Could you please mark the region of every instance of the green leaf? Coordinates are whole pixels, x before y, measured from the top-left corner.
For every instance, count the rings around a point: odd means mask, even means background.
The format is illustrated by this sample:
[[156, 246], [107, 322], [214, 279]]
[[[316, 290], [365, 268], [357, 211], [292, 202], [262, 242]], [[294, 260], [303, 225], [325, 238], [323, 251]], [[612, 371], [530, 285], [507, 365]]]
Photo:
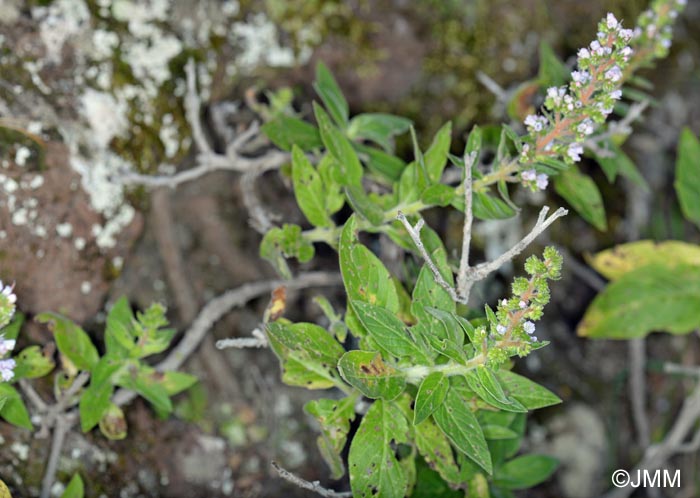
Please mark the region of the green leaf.
[[83, 498], [84, 494], [84, 485], [80, 475], [75, 473], [60, 498]]
[[405, 375], [383, 361], [380, 353], [375, 352], [354, 350], [344, 354], [338, 364], [338, 370], [345, 381], [359, 390], [366, 396], [373, 399], [380, 398], [388, 400], [394, 399], [402, 393], [406, 385]]
[[349, 114], [348, 104], [332, 74], [323, 62], [319, 62], [316, 67], [316, 80], [313, 86], [331, 115], [338, 125], [343, 129], [346, 125], [348, 120]]
[[40, 314], [35, 318], [38, 322], [48, 324], [50, 329], [53, 331], [58, 350], [64, 355], [79, 369], [84, 370], [91, 371], [100, 359], [96, 348], [85, 331], [76, 324], [67, 318], [55, 313], [48, 312]]
[[687, 265], [650, 264], [627, 273], [606, 287], [594, 300], [587, 310], [578, 328], [578, 335], [594, 338], [629, 339], [644, 336], [653, 331], [662, 331], [677, 334], [686, 334], [700, 327], [700, 267]]
[[361, 186], [346, 186], [344, 190], [347, 200], [355, 212], [375, 226], [378, 226], [382, 224], [384, 220], [384, 211], [367, 196], [364, 190]]
[[307, 402], [303, 409], [317, 420], [321, 429], [321, 434], [316, 441], [322, 456], [331, 469], [331, 478], [336, 479], [342, 478], [345, 470], [341, 455], [342, 451], [345, 445], [350, 428], [350, 424], [355, 418], [355, 412], [354, 408], [356, 397], [350, 396], [339, 400], [331, 399], [320, 399]]
[[309, 389], [323, 389], [335, 386], [339, 381], [334, 368], [345, 351], [340, 344], [324, 329], [314, 324], [306, 323], [286, 324], [278, 321], [267, 324], [268, 337], [272, 348], [280, 361], [283, 372], [282, 380], [287, 384], [305, 387]]
[[312, 150], [321, 148], [323, 145], [318, 129], [314, 126], [300, 119], [283, 115], [277, 117], [261, 126], [261, 131], [279, 148], [286, 151], [291, 151], [294, 144], [298, 146], [302, 151], [307, 152]]
[[509, 428], [497, 425], [492, 425], [488, 424], [486, 425], [482, 425], [482, 429], [487, 440], [497, 440], [517, 438], [518, 434]]
[[350, 482], [354, 498], [404, 498], [408, 487], [408, 481], [403, 469], [395, 455], [394, 445], [407, 442], [408, 424], [400, 409], [393, 404], [380, 400], [372, 404], [362, 421], [351, 443], [349, 455], [349, 466]]
[[455, 188], [444, 184], [436, 184], [425, 189], [421, 195], [421, 201], [428, 206], [433, 206], [435, 205], [443, 207], [450, 205], [455, 196]]
[[493, 471], [489, 450], [481, 427], [465, 399], [461, 397], [457, 390], [450, 388], [447, 393], [445, 401], [433, 414], [436, 423], [458, 450], [472, 460], [489, 474]]
[[348, 299], [353, 300], [358, 300], [386, 308], [393, 312], [398, 312], [399, 308], [398, 297], [391, 275], [380, 260], [368, 249], [357, 241], [356, 232], [356, 219], [354, 215], [348, 219], [340, 235], [339, 250], [340, 267]]
[[465, 149], [465, 155], [475, 152], [477, 153], [476, 161], [478, 161], [480, 152], [482, 147], [482, 138], [483, 136], [482, 129], [475, 125], [472, 129], [468, 136], [467, 143]]
[[383, 307], [373, 305], [357, 300], [353, 300], [352, 305], [357, 317], [376, 343], [380, 347], [389, 354], [398, 358], [408, 357], [419, 364], [431, 363], [424, 353], [416, 344], [404, 323], [398, 318], [395, 313]]
[[497, 469], [494, 475], [494, 484], [500, 487], [511, 490], [517, 490], [530, 488], [547, 480], [555, 471], [559, 463], [557, 459], [548, 456], [540, 455], [525, 455], [516, 458], [506, 463]]
[[388, 152], [391, 152], [393, 148], [392, 138], [407, 131], [413, 122], [408, 119], [394, 115], [379, 113], [366, 113], [355, 116], [350, 122], [347, 131], [348, 137], [354, 140], [363, 139], [372, 141], [379, 145]]
[[431, 373], [424, 378], [419, 387], [415, 400], [414, 425], [420, 424], [431, 415], [444, 401], [449, 385], [449, 381], [443, 372], [436, 371]]
[[294, 146], [292, 150], [292, 177], [295, 197], [300, 208], [311, 224], [320, 227], [329, 227], [334, 225], [326, 208], [323, 182], [319, 174], [299, 147]]
[[451, 143], [451, 136], [452, 126], [451, 122], [444, 124], [436, 134], [430, 146], [424, 155], [424, 159], [429, 179], [433, 183], [437, 183], [441, 180], [442, 173], [447, 163], [448, 155]]
[[9, 423], [21, 428], [32, 429], [33, 427], [26, 407], [18, 391], [12, 386], [5, 382], [0, 382], [0, 399], [4, 400], [0, 409], [0, 417]]
[[444, 480], [454, 486], [462, 485], [459, 468], [457, 466], [454, 458], [453, 451], [447, 438], [437, 425], [429, 418], [414, 427], [414, 438], [417, 449], [430, 467], [437, 471]]
[[601, 194], [598, 188], [591, 178], [585, 175], [581, 174], [575, 166], [571, 166], [568, 170], [554, 177], [554, 181], [555, 191], [567, 201], [577, 212], [582, 217], [600, 231], [605, 231], [607, 228], [607, 222]]
[[172, 371], [162, 372], [163, 376], [160, 382], [169, 396], [173, 396], [182, 392], [188, 389], [198, 382], [198, 378], [195, 376], [184, 372]]
[[377, 149], [360, 144], [353, 144], [358, 151], [362, 160], [370, 170], [378, 174], [392, 182], [398, 181], [401, 177], [402, 173], [406, 167], [406, 163], [398, 157], [392, 155]]
[[542, 40], [539, 47], [539, 57], [540, 63], [538, 77], [538, 82], [542, 87], [559, 86], [563, 85], [568, 82], [570, 76], [570, 72], [566, 65], [562, 62], [554, 52], [552, 48], [546, 41]]
[[[476, 218], [484, 220], [501, 219], [505, 219], [513, 217], [516, 213], [514, 209], [501, 199], [481, 192], [473, 192], [472, 202], [473, 214]], [[463, 212], [465, 208], [464, 201], [464, 197], [460, 195], [453, 198], [452, 202], [452, 206]]]
[[79, 408], [81, 427], [82, 431], [86, 432], [92, 429], [100, 421], [110, 404], [110, 399], [114, 391], [113, 378], [117, 372], [125, 363], [116, 357], [104, 356], [96, 365], [88, 387], [85, 390], [80, 397]]
[[322, 158], [317, 167], [317, 171], [321, 177], [323, 183], [324, 203], [326, 211], [331, 215], [335, 213], [341, 209], [345, 202], [345, 197], [342, 190], [341, 181], [335, 178], [340, 175], [340, 166], [330, 154], [326, 154]]
[[496, 374], [507, 395], [517, 400], [528, 410], [532, 410], [554, 405], [563, 402], [560, 398], [547, 389], [524, 377], [507, 370], [499, 370]]
[[588, 263], [598, 272], [610, 280], [616, 280], [632, 270], [651, 264], [660, 264], [670, 268], [679, 265], [685, 265], [700, 266], [700, 246], [680, 241], [670, 241], [658, 242], [650, 240], [643, 240], [619, 245], [610, 249], [602, 251], [587, 259]]
[[35, 378], [45, 376], [54, 369], [55, 363], [52, 357], [44, 354], [39, 346], [29, 346], [23, 350], [17, 355], [14, 358], [16, 365], [14, 370], [15, 378]]
[[172, 410], [172, 403], [165, 388], [161, 384], [163, 374], [154, 370], [153, 368], [144, 365], [140, 365], [130, 369], [117, 379], [117, 385], [136, 392], [152, 404], [155, 410], [160, 414], [169, 414]]
[[5, 327], [1, 329], [0, 333], [5, 339], [10, 340], [16, 340], [18, 336], [22, 326], [25, 320], [25, 315], [18, 311], [16, 311], [11, 321]]
[[600, 155], [595, 155], [596, 160], [605, 174], [609, 182], [613, 182], [618, 174], [626, 177], [638, 185], [648, 193], [649, 187], [646, 181], [637, 168], [634, 163], [618, 146], [611, 142], [607, 146], [607, 151], [612, 156]]
[[363, 173], [362, 166], [356, 153], [349, 139], [337, 128], [332, 124], [328, 116], [322, 108], [314, 103], [314, 110], [316, 118], [318, 122], [322, 141], [335, 160], [339, 163], [342, 174], [340, 179], [343, 185], [353, 185], [360, 186]]
[[315, 251], [313, 244], [303, 237], [301, 226], [290, 224], [284, 224], [282, 228], [273, 228], [266, 233], [261, 242], [260, 249], [260, 256], [264, 259], [268, 260], [283, 277], [287, 278], [291, 278], [291, 273], [284, 257], [295, 257], [301, 262], [308, 262], [313, 256]]
[[525, 412], [528, 410], [520, 403], [514, 399], [506, 397], [497, 379], [486, 367], [481, 366], [469, 372], [464, 376], [470, 389], [476, 393], [481, 399], [490, 405], [509, 412]]
[[125, 438], [127, 434], [127, 423], [123, 411], [116, 405], [112, 403], [109, 403], [107, 408], [104, 412], [99, 422], [99, 426], [100, 430], [104, 436], [111, 440], [121, 440]]
[[105, 333], [105, 340], [106, 350], [108, 355], [115, 355], [122, 358], [127, 358], [135, 345], [133, 332], [135, 319], [128, 301], [126, 297], [124, 295], [116, 301], [110, 310], [107, 319]]
[[700, 143], [689, 128], [683, 128], [678, 146], [678, 151], [676, 165], [676, 179], [674, 185], [678, 196], [681, 209], [686, 219], [700, 226]]

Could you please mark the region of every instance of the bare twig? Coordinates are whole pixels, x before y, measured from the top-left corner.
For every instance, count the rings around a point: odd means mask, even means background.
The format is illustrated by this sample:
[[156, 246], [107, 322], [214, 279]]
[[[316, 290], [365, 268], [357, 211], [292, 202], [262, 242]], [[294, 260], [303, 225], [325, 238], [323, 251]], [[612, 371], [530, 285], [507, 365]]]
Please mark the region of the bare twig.
[[196, 67], [193, 59], [189, 59], [185, 67], [187, 88], [184, 104], [187, 121], [191, 128], [194, 141], [197, 147], [202, 154], [211, 154], [213, 151], [207, 140], [201, 125], [200, 115], [201, 103], [196, 83]]
[[673, 363], [664, 363], [663, 368], [664, 373], [674, 374], [687, 375], [689, 376], [700, 377], [700, 366], [691, 366], [681, 365]]
[[482, 71], [478, 71], [476, 75], [478, 81], [489, 91], [502, 103], [505, 103], [509, 101], [508, 94], [498, 83], [485, 73]]
[[70, 386], [61, 396], [54, 405], [48, 406], [42, 417], [41, 425], [41, 429], [36, 433], [35, 437], [40, 439], [48, 437], [50, 429], [55, 426], [68, 409], [70, 408], [75, 396], [82, 387], [86, 384], [90, 377], [90, 372], [83, 371], [76, 377]]
[[642, 339], [633, 339], [628, 342], [628, 346], [630, 359], [630, 386], [632, 409], [632, 414], [639, 443], [642, 448], [647, 448], [650, 443], [650, 428], [645, 406], [646, 402], [646, 386], [645, 382], [646, 352], [645, 341]]
[[41, 397], [36, 391], [28, 380], [23, 378], [19, 380], [19, 385], [21, 390], [27, 397], [34, 407], [37, 412], [42, 413], [48, 411], [48, 405]]
[[67, 433], [70, 429], [72, 422], [62, 415], [56, 419], [56, 423], [54, 428], [52, 444], [49, 458], [42, 482], [42, 486], [40, 498], [49, 498], [51, 493], [51, 489], [53, 485], [58, 464]]
[[352, 497], [352, 492], [338, 492], [322, 487], [319, 481], [315, 481], [311, 482], [299, 477], [292, 473], [281, 467], [274, 461], [271, 462], [272, 467], [276, 470], [280, 477], [297, 486], [303, 489], [309, 490], [325, 498], [347, 498]]
[[264, 235], [274, 226], [256, 193], [256, 179], [260, 176], [260, 172], [250, 171], [243, 174], [240, 179], [240, 184], [243, 202], [250, 216], [250, 226], [259, 233]]
[[448, 292], [453, 300], [457, 302], [461, 302], [460, 299], [455, 290], [451, 285], [447, 283], [432, 260], [425, 247], [420, 237], [420, 231], [424, 224], [424, 220], [421, 218], [414, 227], [407, 219], [403, 213], [400, 210], [397, 215], [397, 219], [402, 222], [407, 231], [414, 242], [425, 262], [431, 271], [434, 277], [436, 282]]
[[468, 281], [470, 243], [472, 235], [471, 233], [473, 221], [472, 202], [473, 204], [472, 185], [472, 171], [477, 155], [475, 151], [469, 154], [465, 154], [464, 161], [465, 172], [464, 187], [465, 213], [465, 217], [463, 229], [462, 250], [457, 281], [457, 293], [464, 303], [468, 302], [470, 288]]
[[269, 151], [262, 156], [251, 158], [240, 156], [201, 156], [199, 164], [193, 168], [182, 171], [172, 175], [157, 176], [153, 175], [144, 175], [131, 172], [125, 172], [115, 179], [125, 185], [142, 185], [149, 188], [164, 187], [175, 188], [179, 185], [199, 178], [214, 171], [224, 171], [243, 172], [255, 170], [260, 172], [278, 168], [290, 160], [290, 154], [279, 151]]
[[[204, 306], [184, 335], [182, 340], [171, 351], [165, 359], [154, 367], [159, 371], [177, 370], [197, 347], [207, 332], [211, 329], [212, 325], [220, 319], [233, 308], [243, 305], [252, 299], [266, 294], [278, 287], [283, 285], [290, 289], [298, 289], [315, 286], [329, 286], [338, 285], [341, 281], [339, 274], [326, 272], [311, 272], [301, 275], [291, 281], [277, 280], [271, 280], [244, 284], [213, 299]], [[111, 401], [120, 406], [128, 403], [136, 397], [136, 393], [125, 389], [119, 389]]]
[[581, 144], [601, 157], [609, 157], [613, 155], [610, 152], [600, 147], [599, 144], [617, 135], [629, 135], [631, 132], [631, 124], [640, 118], [640, 117], [649, 104], [648, 102], [637, 102], [632, 105], [623, 119], [619, 121], [613, 121], [609, 123], [605, 131], [599, 134], [591, 136]]
[[[683, 443], [700, 418], [700, 382], [698, 382], [690, 395], [686, 398], [678, 415], [672, 427], [662, 442], [648, 447], [642, 459], [629, 474], [635, 475], [637, 471], [653, 471], [663, 466], [668, 459], [679, 452], [684, 452], [698, 444], [695, 440], [699, 437], [696, 433], [692, 441], [688, 443]], [[636, 488], [629, 486], [612, 490], [604, 498], [626, 498], [632, 494]]]
[[251, 332], [251, 337], [235, 338], [229, 338], [216, 341], [216, 349], [236, 348], [240, 349], [251, 348], [264, 348], [269, 346], [268, 341], [263, 331], [262, 332], [258, 327]]
[[473, 277], [469, 280], [477, 281], [482, 279], [492, 272], [496, 270], [506, 262], [512, 259], [523, 251], [532, 241], [552, 224], [555, 220], [568, 214], [568, 210], [561, 208], [557, 209], [552, 215], [546, 218], [549, 208], [545, 206], [539, 213], [538, 220], [530, 232], [514, 246], [503, 254], [491, 262], [481, 263], [473, 268]]

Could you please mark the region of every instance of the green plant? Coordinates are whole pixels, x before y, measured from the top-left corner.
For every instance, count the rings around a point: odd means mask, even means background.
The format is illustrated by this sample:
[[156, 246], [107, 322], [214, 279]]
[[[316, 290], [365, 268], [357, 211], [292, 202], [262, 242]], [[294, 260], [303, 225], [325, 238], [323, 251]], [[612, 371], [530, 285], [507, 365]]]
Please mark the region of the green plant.
[[[423, 152], [408, 120], [385, 114], [363, 114], [350, 118], [347, 102], [329, 71], [320, 63], [315, 86], [324, 106], [313, 104], [317, 127], [291, 116], [280, 115], [262, 128], [278, 147], [291, 151], [291, 176], [297, 203], [313, 229], [287, 224], [267, 231], [259, 251], [284, 277], [292, 274], [286, 258], [307, 262], [314, 256], [314, 243], [323, 242], [336, 249], [348, 301], [344, 317], [324, 303], [324, 311], [332, 325], [329, 331], [311, 323], [292, 323], [282, 318], [267, 322], [268, 341], [281, 362], [283, 382], [311, 389], [337, 388], [344, 395], [309, 402], [305, 409], [320, 425], [319, 449], [336, 479], [346, 473], [341, 453], [349, 441], [348, 471], [353, 496], [430, 496], [431, 481], [446, 493], [448, 487], [476, 496], [511, 496], [513, 490], [531, 487], [550, 476], [557, 463], [543, 455], [516, 456], [525, 430], [525, 412], [560, 402], [554, 394], [510, 370], [513, 356], [523, 357], [548, 343], [534, 337], [535, 325], [549, 299], [548, 280], [558, 279], [563, 259], [553, 247], [545, 249], [542, 259], [532, 256], [524, 263], [527, 276], [514, 279], [511, 297], [501, 300], [494, 310], [486, 304], [484, 317], [457, 307], [468, 303], [472, 286], [524, 250], [531, 241], [567, 211], [560, 209], [548, 218], [544, 207], [533, 230], [497, 260], [470, 266], [472, 219], [500, 219], [514, 216], [519, 210], [510, 198], [508, 183], [519, 183], [532, 190], [544, 190], [553, 176], [559, 193], [590, 221], [596, 222], [598, 201], [590, 181], [574, 167], [586, 148], [614, 147], [604, 122], [622, 95], [621, 86], [635, 68], [667, 52], [672, 20], [682, 2], [655, 1], [652, 10], [641, 17], [638, 32], [623, 28], [611, 13], [599, 24], [597, 40], [578, 52], [579, 67], [568, 87], [552, 86], [547, 91], [544, 114], [526, 117], [524, 137], [508, 126], [471, 130], [463, 156], [451, 155], [451, 127], [449, 122], [437, 133], [428, 149]], [[381, 233], [424, 261], [414, 283], [410, 274], [399, 280], [360, 239], [360, 232]], [[453, 262], [438, 234], [425, 225], [421, 212], [450, 206], [465, 213], [461, 258]], [[410, 129], [415, 158], [408, 164], [393, 154], [394, 138]], [[341, 345], [349, 330], [360, 348], [347, 351]], [[354, 213], [338, 225], [339, 211], [347, 203]], [[351, 424], [359, 414], [363, 416], [350, 442]], [[493, 151], [493, 160], [485, 165], [486, 151]], [[368, 409], [361, 399], [371, 399]]]

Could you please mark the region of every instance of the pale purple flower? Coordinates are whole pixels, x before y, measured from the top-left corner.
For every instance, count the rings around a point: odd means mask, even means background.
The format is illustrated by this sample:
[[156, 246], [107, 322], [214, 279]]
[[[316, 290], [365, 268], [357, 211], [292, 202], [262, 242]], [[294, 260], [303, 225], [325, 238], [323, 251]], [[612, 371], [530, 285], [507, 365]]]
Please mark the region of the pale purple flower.
[[620, 54], [622, 55], [624, 61], [627, 62], [633, 53], [633, 51], [630, 46], [625, 46], [620, 50]]
[[0, 357], [4, 356], [6, 354], [14, 349], [16, 342], [16, 340], [12, 339], [6, 339], [2, 336], [0, 336]]
[[503, 306], [507, 306], [508, 302], [508, 300], [507, 299], [503, 299], [501, 302], [502, 307]]
[[595, 40], [590, 44], [591, 52], [592, 52], [596, 55], [601, 56], [605, 54], [605, 50], [597, 40]]
[[0, 279], [0, 294], [1, 294], [6, 297], [9, 303], [14, 304], [15, 304], [17, 299], [15, 294], [13, 293], [14, 287], [14, 283], [12, 286], [8, 285], [3, 287], [3, 283]]
[[523, 181], [535, 181], [536, 179], [536, 171], [533, 169], [529, 170], [526, 170], [521, 173], [521, 177]]
[[584, 60], [590, 58], [591, 54], [589, 50], [586, 48], [581, 48], [578, 52], [578, 58]]
[[534, 323], [530, 321], [527, 321], [523, 323], [523, 329], [528, 335], [532, 335], [535, 331], [535, 327], [536, 328]]
[[532, 115], [528, 115], [524, 121], [524, 123], [527, 127], [536, 132], [542, 131], [548, 123], [547, 119], [543, 116]]
[[621, 39], [626, 42], [630, 41], [634, 35], [634, 31], [631, 29], [621, 29], [618, 34]]
[[580, 157], [583, 153], [583, 148], [581, 144], [577, 143], [573, 143], [568, 147], [567, 154], [574, 162], [580, 161]]
[[498, 324], [496, 327], [496, 332], [501, 335], [503, 335], [507, 330], [506, 326], [502, 325], [503, 324]]
[[527, 304], [523, 301], [521, 300], [519, 303], [519, 307], [522, 309], [526, 308], [527, 306]]
[[537, 187], [541, 190], [545, 190], [547, 188], [548, 184], [548, 177], [546, 174], [542, 173], [537, 175], [536, 183]]
[[612, 13], [608, 13], [606, 19], [606, 24], [609, 30], [610, 29], [615, 29], [618, 25], [619, 24], [617, 19], [616, 18]]
[[572, 77], [573, 81], [579, 86], [585, 85], [587, 83], [591, 80], [591, 76], [589, 72], [585, 71], [572, 71]]
[[616, 89], [618, 90], [615, 90], [610, 93], [610, 97], [615, 100], [619, 100], [622, 96], [622, 92], [620, 89]]
[[538, 341], [538, 340], [537, 336], [533, 336], [535, 335], [531, 336], [531, 340], [533, 343]]
[[671, 47], [672, 43], [673, 42], [669, 39], [662, 39], [661, 42], [662, 46], [667, 49]]
[[0, 376], [2, 380], [7, 382], [14, 378], [14, 368], [16, 367], [16, 363], [14, 359], [7, 359], [3, 360], [0, 360]]
[[582, 134], [585, 135], [589, 135], [593, 133], [594, 129], [594, 124], [592, 120], [588, 118], [585, 118], [577, 127], [577, 131]]
[[618, 82], [622, 77], [622, 72], [618, 65], [614, 66], [610, 69], [605, 72], [605, 78], [610, 81], [613, 82]]

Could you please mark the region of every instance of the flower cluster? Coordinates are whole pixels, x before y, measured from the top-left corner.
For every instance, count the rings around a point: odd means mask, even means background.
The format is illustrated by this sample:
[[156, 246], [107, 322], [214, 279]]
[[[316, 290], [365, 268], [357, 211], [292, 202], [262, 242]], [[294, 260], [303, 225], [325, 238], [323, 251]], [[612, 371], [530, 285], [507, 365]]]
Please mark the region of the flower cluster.
[[[14, 293], [14, 285], [4, 285], [0, 280], [0, 329], [10, 323], [15, 311], [16, 296]], [[9, 358], [7, 359], [0, 359], [0, 379], [5, 382], [14, 378], [14, 371], [16, 364], [14, 359]], [[2, 358], [14, 349], [16, 342], [14, 339], [7, 339], [0, 333], [0, 358]]]
[[3, 285], [3, 281], [0, 281], [0, 329], [10, 323], [15, 311], [16, 296], [14, 293], [14, 285]]
[[611, 12], [600, 22], [596, 39], [577, 53], [577, 68], [571, 74], [572, 80], [568, 86], [547, 88], [543, 115], [528, 115], [524, 122], [528, 132], [519, 157], [521, 183], [533, 190], [546, 188], [548, 178], [542, 173], [536, 175], [535, 165], [553, 159], [572, 164], [580, 161], [584, 151], [583, 142], [596, 131], [597, 126], [601, 125], [613, 111], [615, 103], [622, 97], [621, 87], [629, 70], [656, 57], [666, 56], [671, 39], [671, 24], [685, 4], [687, 0], [656, 0], [652, 7], [641, 15], [636, 30], [623, 28], [622, 23]]
[[550, 301], [550, 295], [547, 280], [554, 280], [559, 278], [562, 264], [562, 256], [552, 247], [547, 247], [544, 252], [544, 260], [532, 255], [526, 262], [525, 269], [531, 278], [516, 278], [512, 286], [513, 298], [500, 300], [497, 310], [490, 321], [491, 332], [489, 337], [498, 347], [492, 348], [489, 352], [489, 361], [494, 362], [501, 362], [508, 358], [512, 352], [522, 355], [528, 354], [534, 344], [538, 343], [538, 338], [535, 334], [536, 328], [535, 322], [541, 318], [544, 306]]
[[638, 25], [634, 32], [634, 40], [633, 45], [636, 50], [645, 52], [646, 58], [665, 57], [671, 45], [672, 35], [672, 24], [679, 14], [687, 4], [687, 0], [656, 0], [651, 7], [640, 15], [638, 19]]

